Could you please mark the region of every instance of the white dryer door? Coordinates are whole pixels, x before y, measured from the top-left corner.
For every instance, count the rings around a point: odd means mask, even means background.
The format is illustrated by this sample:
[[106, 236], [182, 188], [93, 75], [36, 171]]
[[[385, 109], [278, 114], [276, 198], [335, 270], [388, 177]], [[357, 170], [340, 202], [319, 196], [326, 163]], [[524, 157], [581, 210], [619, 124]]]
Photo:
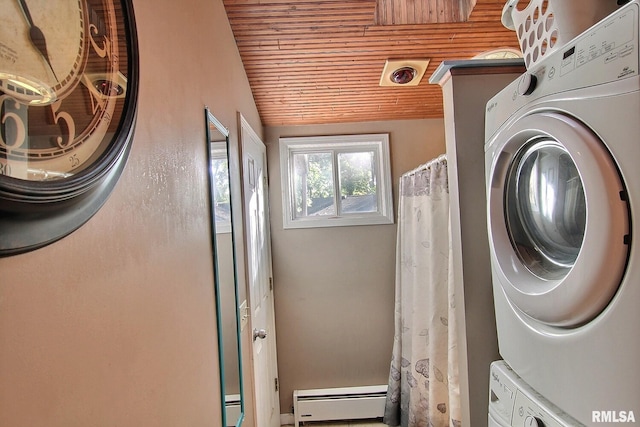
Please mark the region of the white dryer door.
[[500, 133], [490, 146], [491, 164], [488, 197], [488, 215], [494, 273], [511, 303], [529, 317], [550, 325], [565, 327], [574, 327], [588, 322], [600, 313], [616, 292], [626, 265], [629, 234], [629, 212], [623, 184], [615, 164], [604, 145], [595, 134], [577, 120], [558, 113], [546, 112], [525, 116]]

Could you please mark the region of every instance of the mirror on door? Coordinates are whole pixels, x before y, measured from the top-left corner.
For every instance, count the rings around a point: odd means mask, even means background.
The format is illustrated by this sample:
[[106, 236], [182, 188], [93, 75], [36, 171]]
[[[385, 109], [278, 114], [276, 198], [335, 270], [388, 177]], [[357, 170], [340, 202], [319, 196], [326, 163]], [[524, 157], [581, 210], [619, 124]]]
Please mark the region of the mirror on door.
[[240, 426], [244, 417], [244, 403], [242, 381], [241, 354], [239, 321], [238, 290], [236, 275], [236, 267], [234, 237], [232, 223], [232, 213], [228, 159], [228, 144], [229, 132], [206, 107], [205, 107], [207, 139], [207, 148], [209, 164], [210, 199], [212, 230], [213, 259], [215, 272], [215, 294], [216, 298], [221, 388], [222, 422], [223, 426]]

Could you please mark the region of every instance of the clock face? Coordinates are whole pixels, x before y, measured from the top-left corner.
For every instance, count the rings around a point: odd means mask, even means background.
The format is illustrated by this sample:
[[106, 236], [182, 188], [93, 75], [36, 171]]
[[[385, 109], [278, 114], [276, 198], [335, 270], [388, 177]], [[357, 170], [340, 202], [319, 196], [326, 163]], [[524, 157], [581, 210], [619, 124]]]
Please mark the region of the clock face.
[[[28, 250], [51, 242], [71, 232], [95, 213], [113, 187], [126, 159], [132, 134], [137, 96], [137, 46], [131, 1], [117, 0], [0, 0], [0, 143], [0, 234], [17, 227], [22, 230], [11, 232], [16, 243], [0, 244], [0, 253]], [[56, 237], [32, 238], [28, 230], [41, 225], [51, 228], [53, 223], [69, 222]], [[70, 210], [83, 211], [82, 215], [70, 214]], [[66, 220], [80, 215], [84, 220]], [[46, 218], [36, 221], [22, 218]]]
[[59, 1], [25, 0], [20, 1], [2, 0], [0, 4], [5, 15], [0, 32], [1, 48], [3, 53], [0, 57], [0, 72], [1, 90], [7, 95], [27, 105], [47, 105], [65, 97], [77, 84], [86, 64], [87, 54], [85, 39], [86, 5], [76, 0]]

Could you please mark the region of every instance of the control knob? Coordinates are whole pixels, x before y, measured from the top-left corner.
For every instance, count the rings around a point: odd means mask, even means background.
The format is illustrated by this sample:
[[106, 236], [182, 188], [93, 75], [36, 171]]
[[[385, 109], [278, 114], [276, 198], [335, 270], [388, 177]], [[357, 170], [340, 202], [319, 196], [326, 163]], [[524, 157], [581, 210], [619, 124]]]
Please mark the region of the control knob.
[[545, 426], [544, 422], [537, 417], [532, 416], [528, 415], [525, 420], [524, 425], [526, 427], [545, 427]]
[[523, 96], [530, 95], [535, 89], [537, 85], [537, 77], [530, 73], [525, 73], [521, 78], [518, 85], [518, 90], [519, 94]]

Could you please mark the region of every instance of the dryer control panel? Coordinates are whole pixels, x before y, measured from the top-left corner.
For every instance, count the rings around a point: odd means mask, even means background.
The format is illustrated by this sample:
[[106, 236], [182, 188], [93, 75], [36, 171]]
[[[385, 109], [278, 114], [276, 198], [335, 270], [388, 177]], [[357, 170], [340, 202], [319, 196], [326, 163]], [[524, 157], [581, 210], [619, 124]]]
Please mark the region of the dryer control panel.
[[486, 106], [486, 127], [485, 141], [513, 114], [523, 107], [536, 102], [543, 102], [547, 96], [561, 97], [562, 93], [591, 88], [599, 91], [607, 83], [617, 82], [640, 76], [639, 28], [640, 24], [640, 1], [634, 0], [582, 33], [537, 64], [491, 99]]
[[552, 93], [556, 93], [599, 85], [638, 75], [639, 54], [638, 50], [639, 24], [639, 3], [635, 1], [620, 9], [579, 35], [526, 72], [535, 77], [538, 83], [536, 88], [532, 89], [527, 96], [537, 97]]
[[[615, 13], [611, 16], [582, 34], [561, 49], [549, 69], [547, 77], [552, 80], [559, 71], [559, 79], [568, 76], [572, 79], [579, 78], [574, 87], [580, 87], [604, 83], [617, 79], [638, 74], [638, 54], [637, 50], [638, 36], [638, 4], [636, 3]], [[581, 72], [582, 68], [586, 68], [586, 73]], [[567, 85], [568, 81], [562, 84]]]
[[519, 378], [515, 372], [503, 361], [496, 361], [491, 364], [490, 373], [490, 384], [489, 417], [491, 417], [502, 426], [521, 427], [574, 427], [583, 425], [548, 401]]

